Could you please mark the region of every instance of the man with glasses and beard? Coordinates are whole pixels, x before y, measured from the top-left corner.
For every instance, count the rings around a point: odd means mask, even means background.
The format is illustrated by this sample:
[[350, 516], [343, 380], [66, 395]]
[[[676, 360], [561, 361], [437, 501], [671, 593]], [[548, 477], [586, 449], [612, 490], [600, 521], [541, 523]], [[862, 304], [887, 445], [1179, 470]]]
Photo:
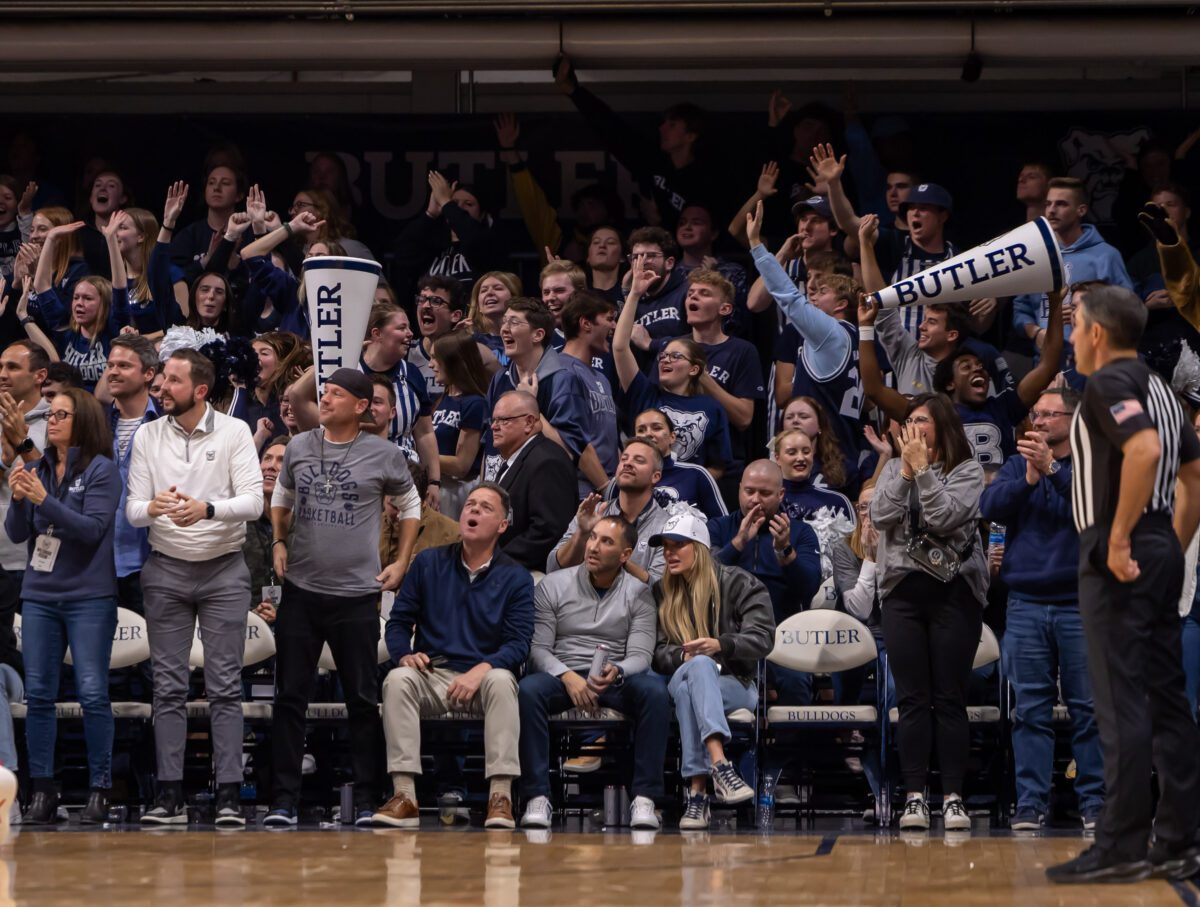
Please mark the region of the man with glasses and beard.
[[163, 410], [166, 417], [145, 424], [134, 434], [125, 513], [132, 527], [148, 527], [151, 552], [141, 576], [153, 672], [158, 791], [154, 806], [141, 819], [147, 825], [187, 825], [182, 781], [190, 652], [197, 620], [204, 643], [206, 696], [209, 703], [217, 792], [216, 825], [244, 826], [240, 805], [243, 729], [241, 685], [247, 607], [251, 592], [249, 572], [242, 556], [246, 523], [258, 519], [263, 503], [262, 476], [250, 430], [244, 422], [217, 412], [206, 400], [215, 379], [213, 363], [195, 350], [178, 350], [164, 363]]

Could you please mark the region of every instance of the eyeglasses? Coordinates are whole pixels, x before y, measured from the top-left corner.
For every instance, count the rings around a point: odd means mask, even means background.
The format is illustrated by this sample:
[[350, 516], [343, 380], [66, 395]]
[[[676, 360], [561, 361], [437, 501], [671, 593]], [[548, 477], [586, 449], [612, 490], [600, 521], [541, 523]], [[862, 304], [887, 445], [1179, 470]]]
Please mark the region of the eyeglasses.
[[858, 504], [855, 507], [856, 512], [860, 515], [865, 515], [869, 514], [870, 508], [870, 502]]
[[308, 202], [294, 202], [289, 210], [292, 212], [297, 212], [307, 210], [315, 210], [316, 208], [315, 204]]
[[73, 417], [74, 413], [69, 411], [61, 410], [56, 410], [47, 412], [47, 420], [50, 421], [61, 422]]
[[448, 307], [449, 303], [440, 297], [429, 294], [419, 294], [415, 296], [415, 302], [417, 305], [426, 304], [433, 307]]
[[505, 417], [493, 417], [489, 420], [491, 427], [496, 427], [515, 420], [526, 418], [533, 414], [522, 414], [518, 415]]
[[1035, 421], [1041, 419], [1046, 419], [1058, 416], [1072, 416], [1074, 412], [1047, 410], [1031, 410], [1029, 413], [1030, 418]]
[[658, 359], [660, 362], [671, 361], [688, 361], [689, 357], [685, 354], [677, 351], [664, 351], [659, 354]]
[[530, 322], [515, 318], [505, 318], [500, 321], [500, 326], [511, 328], [523, 326], [528, 326]]
[[913, 417], [905, 418], [905, 426], [922, 425], [930, 425], [933, 421], [930, 417], [924, 416], [917, 416]]
[[633, 253], [628, 256], [628, 259], [632, 264], [639, 260], [652, 261], [666, 258], [662, 252], [642, 252], [640, 253]]

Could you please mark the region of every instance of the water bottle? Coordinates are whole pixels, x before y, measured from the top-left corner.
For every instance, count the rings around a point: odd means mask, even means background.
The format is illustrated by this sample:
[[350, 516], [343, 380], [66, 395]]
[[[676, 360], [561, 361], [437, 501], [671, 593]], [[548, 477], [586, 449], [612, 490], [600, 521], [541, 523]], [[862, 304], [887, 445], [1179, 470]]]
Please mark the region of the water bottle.
[[777, 769], [768, 769], [763, 772], [760, 789], [756, 805], [756, 827], [761, 832], [770, 832], [773, 828], [775, 808], [775, 789], [781, 772]]
[[989, 558], [997, 547], [1001, 547], [1005, 545], [1006, 527], [1002, 524], [992, 522], [989, 526], [988, 548]]

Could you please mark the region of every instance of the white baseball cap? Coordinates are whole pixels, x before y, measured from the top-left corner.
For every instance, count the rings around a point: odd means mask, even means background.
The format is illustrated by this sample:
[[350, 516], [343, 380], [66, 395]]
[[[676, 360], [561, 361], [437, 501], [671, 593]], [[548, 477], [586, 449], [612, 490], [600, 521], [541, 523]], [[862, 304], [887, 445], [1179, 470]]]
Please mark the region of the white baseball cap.
[[664, 538], [676, 541], [692, 541], [702, 544], [707, 547], [711, 545], [705, 518], [688, 508], [680, 512], [673, 513], [663, 526], [661, 531], [650, 538], [648, 543], [652, 546], [662, 546]]

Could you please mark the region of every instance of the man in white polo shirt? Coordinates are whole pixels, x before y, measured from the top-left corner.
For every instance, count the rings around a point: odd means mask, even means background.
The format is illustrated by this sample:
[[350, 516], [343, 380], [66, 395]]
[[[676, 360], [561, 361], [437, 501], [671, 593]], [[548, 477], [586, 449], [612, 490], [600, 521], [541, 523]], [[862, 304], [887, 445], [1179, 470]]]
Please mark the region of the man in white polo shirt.
[[162, 409], [167, 417], [146, 424], [135, 434], [128, 478], [127, 518], [133, 527], [149, 527], [150, 554], [141, 575], [152, 663], [158, 790], [155, 806], [141, 818], [149, 825], [187, 824], [182, 785], [190, 650], [197, 618], [205, 652], [205, 690], [208, 698], [217, 788], [216, 825], [244, 826], [240, 810], [243, 725], [240, 701], [247, 604], [250, 596], [250, 576], [242, 555], [246, 522], [257, 519], [263, 510], [262, 477], [250, 430], [243, 421], [216, 412], [205, 399], [214, 381], [213, 363], [195, 350], [178, 350], [165, 362]]

